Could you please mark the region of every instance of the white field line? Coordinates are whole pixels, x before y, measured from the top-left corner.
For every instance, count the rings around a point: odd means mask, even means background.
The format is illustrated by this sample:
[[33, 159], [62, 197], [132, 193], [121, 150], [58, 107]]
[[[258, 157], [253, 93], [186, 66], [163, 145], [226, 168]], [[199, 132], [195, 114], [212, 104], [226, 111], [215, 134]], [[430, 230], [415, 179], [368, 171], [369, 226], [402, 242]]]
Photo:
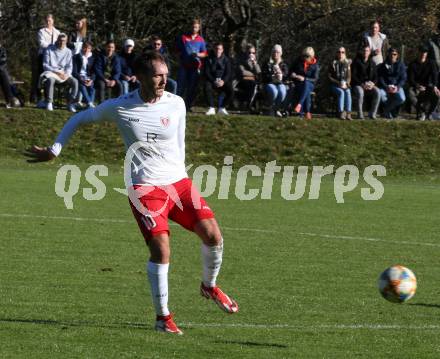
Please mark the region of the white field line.
[[306, 330], [315, 331], [320, 330], [324, 331], [331, 330], [354, 330], [358, 329], [377, 330], [440, 330], [440, 325], [417, 325], [371, 324], [329, 324], [307, 325], [274, 324], [257, 324], [235, 323], [199, 323], [187, 322], [185, 323], [179, 323], [179, 326], [183, 328], [226, 328], [249, 329], [280, 329], [295, 330], [308, 331]]
[[[302, 236], [330, 239], [349, 240], [356, 240], [374, 242], [381, 242], [401, 244], [426, 246], [433, 247], [440, 247], [440, 243], [439, 243], [404, 241], [399, 241], [387, 240], [379, 238], [375, 238], [356, 236], [336, 235], [305, 232], [299, 232], [295, 234]], [[18, 218], [41, 219], [63, 220], [106, 223], [135, 223], [134, 220], [115, 219], [107, 218], [94, 218], [80, 217], [58, 216], [33, 215], [29, 214], [22, 214], [0, 213], [0, 218]], [[280, 231], [273, 230], [253, 228], [233, 227], [221, 226], [221, 229], [233, 231], [254, 232], [259, 233], [278, 234]], [[177, 224], [171, 223], [169, 224], [172, 225], [177, 226]]]

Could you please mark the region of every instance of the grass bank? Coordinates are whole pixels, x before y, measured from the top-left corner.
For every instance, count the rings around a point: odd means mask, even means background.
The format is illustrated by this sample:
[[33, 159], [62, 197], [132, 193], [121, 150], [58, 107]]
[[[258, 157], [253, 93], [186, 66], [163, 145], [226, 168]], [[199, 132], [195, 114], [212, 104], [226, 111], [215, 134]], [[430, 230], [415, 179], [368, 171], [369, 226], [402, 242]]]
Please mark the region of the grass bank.
[[[275, 160], [282, 165], [335, 165], [352, 164], [363, 168], [372, 164], [383, 164], [387, 169], [388, 175], [425, 175], [438, 174], [440, 170], [440, 123], [434, 122], [396, 121], [361, 121], [343, 122], [333, 119], [321, 118], [308, 122], [295, 118], [281, 119], [259, 116], [231, 116], [226, 118], [191, 115], [187, 121], [187, 163], [221, 165], [225, 155], [234, 156], [234, 165], [251, 164], [260, 165]], [[21, 159], [23, 150], [32, 144], [46, 145], [51, 143], [70, 115], [65, 111], [50, 112], [26, 108], [13, 110], [0, 110], [0, 153], [2, 158], [8, 161]], [[118, 165], [123, 163], [124, 149], [116, 126], [108, 123], [84, 126], [77, 132], [62, 155], [63, 161], [92, 162], [101, 162]]]

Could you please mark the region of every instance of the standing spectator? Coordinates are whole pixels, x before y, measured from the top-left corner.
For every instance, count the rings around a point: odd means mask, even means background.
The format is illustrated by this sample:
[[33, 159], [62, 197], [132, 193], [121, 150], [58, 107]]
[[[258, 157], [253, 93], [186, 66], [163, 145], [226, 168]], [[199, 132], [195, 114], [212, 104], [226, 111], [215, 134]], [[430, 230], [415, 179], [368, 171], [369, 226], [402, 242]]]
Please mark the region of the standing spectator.
[[307, 47], [302, 51], [302, 56], [295, 60], [290, 69], [290, 73], [289, 77], [294, 81], [294, 86], [291, 92], [291, 97], [294, 104], [294, 111], [302, 116], [305, 110], [305, 117], [308, 121], [312, 119], [311, 110], [311, 95], [318, 80], [320, 68], [313, 47]]
[[264, 90], [268, 100], [268, 103], [270, 107], [269, 114], [273, 116], [282, 117], [281, 106], [286, 97], [287, 89], [284, 82], [287, 80], [288, 72], [288, 67], [282, 58], [282, 49], [281, 45], [277, 44], [272, 48], [271, 56], [268, 62], [263, 66], [262, 73], [262, 78], [264, 85]]
[[[428, 41], [427, 45], [428, 49], [428, 59], [433, 60], [434, 60], [435, 63], [437, 68], [439, 81], [440, 79], [440, 25], [440, 21], [439, 21], [437, 29], [437, 33], [434, 33]], [[440, 102], [435, 111], [435, 112], [431, 114], [431, 117], [435, 119], [440, 119]], [[436, 96], [439, 97], [440, 95], [438, 91], [439, 84], [437, 84], [437, 91], [434, 92], [438, 95]]]
[[427, 45], [428, 49], [428, 59], [433, 60], [435, 61], [437, 68], [438, 71], [440, 71], [440, 21], [439, 21], [437, 29], [437, 33], [434, 33], [428, 41]]
[[259, 82], [261, 74], [261, 70], [260, 66], [257, 61], [256, 53], [256, 49], [254, 45], [248, 44], [247, 49], [245, 57], [240, 61], [238, 70], [239, 80], [238, 86], [242, 91], [244, 95], [244, 101], [247, 103], [248, 107], [251, 107], [257, 91], [258, 82]]
[[67, 34], [61, 33], [58, 37], [55, 45], [50, 45], [46, 50], [44, 54], [43, 66], [44, 72], [40, 75], [41, 83], [44, 83], [45, 88], [46, 110], [53, 111], [53, 100], [55, 84], [65, 83], [69, 88], [69, 92], [67, 108], [70, 112], [76, 112], [74, 103], [77, 96], [78, 88], [78, 82], [72, 75], [72, 54], [71, 50], [67, 48]]
[[33, 102], [39, 100], [39, 90], [38, 85], [40, 76], [43, 71], [43, 59], [45, 50], [51, 45], [54, 45], [60, 33], [60, 31], [55, 28], [54, 23], [54, 18], [52, 14], [48, 14], [45, 18], [45, 26], [38, 31], [37, 36], [38, 47], [37, 58], [35, 62], [32, 62], [32, 77], [31, 92], [30, 101]]
[[[150, 45], [145, 48], [144, 51], [146, 50], [150, 50], [157, 51], [161, 54], [165, 61], [168, 68], [169, 74], [171, 74], [171, 64], [167, 47], [164, 45], [162, 40], [159, 36], [153, 35], [155, 36], [152, 36]], [[167, 79], [166, 87], [166, 91], [176, 94], [177, 92], [177, 82], [169, 76]]]
[[370, 57], [371, 51], [370, 46], [363, 46], [354, 60], [351, 67], [352, 88], [356, 97], [356, 106], [358, 119], [364, 119], [363, 108], [364, 99], [366, 95], [371, 95], [372, 99], [371, 108], [369, 115], [370, 119], [377, 119], [377, 113], [380, 102], [380, 92], [377, 86], [377, 67]]
[[109, 97], [118, 97], [122, 92], [122, 86], [120, 82], [121, 70], [121, 61], [119, 57], [115, 52], [116, 48], [114, 41], [111, 40], [106, 43], [104, 52], [98, 56], [95, 62], [96, 85], [98, 92], [98, 100], [100, 103], [104, 101], [106, 96], [106, 92], [109, 92]]
[[79, 86], [79, 90], [83, 97], [86, 101], [89, 108], [95, 107], [94, 104], [95, 91], [94, 84], [95, 77], [94, 68], [94, 64], [95, 58], [92, 52], [92, 44], [87, 41], [83, 43], [82, 50], [79, 54], [74, 55], [73, 60], [73, 70], [72, 74], [78, 81]]
[[177, 90], [177, 94], [185, 99], [185, 103], [188, 111], [191, 111], [191, 107], [196, 95], [197, 87], [204, 59], [207, 55], [206, 42], [200, 34], [201, 30], [201, 24], [200, 20], [196, 19], [192, 23], [192, 29], [191, 33], [187, 33], [180, 36], [177, 41], [177, 48], [180, 58], [180, 65], [177, 78], [177, 82], [178, 86]]
[[346, 51], [344, 47], [339, 47], [336, 53], [336, 57], [329, 66], [328, 76], [331, 83], [331, 90], [337, 97], [337, 103], [338, 117], [343, 120], [352, 120], [351, 113], [352, 100], [350, 87], [351, 85], [351, 60], [346, 58]]
[[136, 76], [135, 76], [133, 68], [134, 60], [136, 56], [134, 52], [134, 48], [135, 44], [132, 39], [126, 39], [124, 42], [122, 51], [120, 52], [121, 66], [121, 82], [122, 86], [123, 94], [125, 94], [138, 88], [138, 81]]
[[428, 48], [422, 45], [419, 49], [418, 58], [409, 65], [408, 70], [408, 80], [409, 88], [408, 92], [411, 103], [416, 109], [417, 119], [423, 121], [428, 117], [429, 118], [437, 106], [439, 89], [437, 88], [438, 78], [438, 74], [435, 62], [432, 60], [428, 59]]
[[389, 44], [388, 39], [386, 35], [380, 32], [380, 23], [377, 21], [372, 21], [370, 24], [371, 28], [370, 31], [365, 33], [363, 38], [362, 45], [366, 45], [370, 47], [373, 62], [377, 65], [383, 63], [385, 54], [387, 54], [389, 48]]
[[224, 48], [222, 43], [217, 43], [214, 48], [214, 52], [205, 60], [205, 80], [204, 87], [206, 99], [209, 108], [205, 115], [215, 115], [213, 91], [219, 92], [218, 103], [218, 114], [223, 115], [228, 115], [226, 108], [230, 103], [233, 93], [231, 64], [229, 58], [224, 53]]
[[83, 43], [87, 41], [91, 43], [91, 37], [89, 33], [88, 35], [87, 28], [87, 19], [83, 17], [79, 19], [75, 22], [75, 30], [69, 33], [68, 38], [68, 42], [67, 46], [71, 49], [74, 55], [78, 54], [82, 51]]
[[390, 48], [386, 60], [378, 68], [378, 80], [381, 96], [381, 100], [384, 106], [384, 114], [385, 118], [392, 119], [397, 116], [400, 106], [404, 103], [406, 98], [403, 87], [406, 81], [407, 77], [405, 65], [403, 63], [399, 58], [399, 51], [395, 48]]
[[0, 86], [2, 89], [5, 99], [7, 108], [14, 107], [19, 107], [20, 103], [18, 99], [13, 96], [11, 83], [7, 67], [7, 56], [6, 49], [0, 45]]

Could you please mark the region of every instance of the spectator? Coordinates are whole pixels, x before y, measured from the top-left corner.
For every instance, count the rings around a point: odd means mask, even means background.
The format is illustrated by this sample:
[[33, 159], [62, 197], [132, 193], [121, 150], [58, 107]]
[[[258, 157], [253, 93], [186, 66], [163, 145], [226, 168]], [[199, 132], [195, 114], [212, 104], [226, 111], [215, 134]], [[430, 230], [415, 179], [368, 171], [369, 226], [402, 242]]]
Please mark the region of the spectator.
[[337, 97], [337, 105], [338, 117], [343, 120], [352, 120], [351, 113], [352, 100], [350, 87], [351, 85], [351, 60], [346, 58], [346, 51], [344, 47], [339, 47], [336, 54], [336, 58], [331, 62], [329, 69], [328, 76], [331, 83], [331, 90]]
[[0, 86], [2, 89], [5, 98], [6, 104], [6, 108], [14, 107], [18, 107], [21, 105], [18, 99], [13, 96], [11, 83], [7, 67], [7, 56], [6, 49], [0, 45]]
[[91, 36], [87, 32], [87, 19], [83, 17], [84, 18], [78, 19], [75, 23], [75, 30], [69, 33], [68, 38], [68, 42], [67, 47], [71, 49], [74, 55], [78, 54], [82, 51], [83, 43], [87, 41], [91, 43]]
[[383, 63], [384, 59], [384, 54], [387, 54], [389, 48], [389, 44], [388, 39], [386, 35], [380, 32], [380, 24], [377, 20], [370, 23], [371, 28], [370, 32], [366, 32], [363, 38], [362, 45], [368, 45], [370, 48], [372, 54], [372, 58], [373, 62], [377, 65]]
[[116, 48], [114, 42], [110, 40], [106, 43], [104, 52], [101, 53], [97, 58], [95, 63], [96, 85], [98, 92], [98, 99], [100, 103], [104, 101], [106, 96], [106, 92], [109, 92], [109, 97], [118, 97], [122, 92], [122, 86], [120, 82], [121, 70], [121, 61], [119, 57], [115, 52]]
[[[428, 59], [436, 61], [435, 62], [437, 67], [437, 71], [440, 71], [440, 23], [439, 21], [437, 29], [437, 33], [434, 33], [429, 40], [427, 44], [428, 50]], [[431, 117], [435, 119], [440, 119], [440, 107], [439, 109], [440, 102], [437, 108], [433, 114], [431, 114]], [[438, 72], [438, 77], [440, 81], [440, 72]], [[439, 84], [437, 84], [437, 89], [439, 86]]]
[[320, 68], [313, 48], [311, 47], [307, 47], [302, 51], [302, 56], [297, 59], [291, 66], [289, 78], [294, 81], [294, 86], [291, 91], [290, 97], [295, 105], [294, 110], [295, 112], [303, 115], [305, 110], [305, 116], [307, 120], [311, 120], [312, 117], [311, 112], [311, 95], [318, 80]]
[[[171, 64], [168, 51], [165, 45], [163, 45], [162, 39], [158, 36], [154, 35], [156, 36], [152, 36], [151, 40], [151, 44], [144, 49], [145, 50], [152, 50], [157, 51], [161, 54], [164, 59], [166, 63], [168, 68], [169, 74], [170, 75], [172, 71]], [[174, 94], [178, 93], [177, 92], [177, 82], [169, 76], [167, 79], [166, 87], [166, 91], [168, 91]]]
[[429, 118], [437, 106], [439, 91], [437, 87], [438, 79], [438, 74], [435, 62], [432, 60], [428, 59], [428, 48], [422, 45], [419, 49], [418, 58], [409, 65], [408, 70], [408, 80], [409, 88], [408, 92], [411, 103], [416, 109], [417, 119], [423, 121], [428, 117]]
[[95, 77], [94, 68], [94, 64], [95, 58], [92, 52], [92, 44], [89, 41], [83, 42], [82, 51], [78, 54], [74, 55], [73, 60], [73, 70], [72, 74], [78, 81], [79, 86], [79, 90], [86, 102], [89, 108], [95, 107], [94, 104], [95, 92], [94, 83]]
[[55, 28], [54, 23], [54, 18], [52, 14], [48, 14], [45, 18], [45, 26], [39, 30], [37, 34], [38, 50], [37, 61], [32, 63], [32, 77], [31, 92], [30, 101], [33, 102], [39, 100], [39, 90], [38, 86], [39, 82], [39, 77], [43, 71], [43, 66], [44, 52], [50, 45], [54, 45], [60, 33], [60, 31]]
[[180, 65], [177, 78], [177, 82], [178, 86], [177, 90], [177, 94], [185, 99], [186, 106], [188, 111], [191, 111], [191, 107], [196, 94], [199, 79], [204, 59], [207, 55], [206, 44], [204, 39], [200, 34], [201, 28], [201, 24], [200, 20], [196, 19], [192, 23], [192, 29], [191, 33], [187, 33], [180, 36], [177, 41], [177, 48], [180, 58]]
[[55, 45], [50, 45], [46, 50], [44, 54], [43, 67], [44, 71], [40, 77], [40, 81], [45, 86], [45, 104], [47, 110], [52, 111], [53, 109], [53, 98], [55, 85], [63, 83], [69, 87], [69, 92], [67, 108], [70, 112], [76, 112], [75, 105], [75, 101], [78, 91], [78, 82], [72, 75], [72, 54], [71, 50], [67, 48], [67, 34], [61, 33], [58, 37]]
[[439, 21], [437, 29], [437, 33], [433, 34], [430, 39], [429, 39], [427, 44], [428, 52], [428, 59], [435, 61], [437, 68], [438, 71], [440, 71], [440, 21]]
[[273, 116], [282, 117], [281, 106], [286, 97], [287, 89], [285, 84], [288, 74], [288, 67], [282, 58], [282, 46], [276, 43], [272, 49], [271, 57], [267, 63], [263, 66], [262, 73], [262, 78], [264, 85], [264, 90], [268, 100], [268, 103], [270, 107], [269, 114]]
[[123, 45], [123, 49], [120, 53], [121, 65], [121, 82], [122, 86], [123, 94], [125, 94], [138, 88], [138, 82], [137, 78], [134, 74], [133, 66], [134, 60], [136, 56], [133, 50], [135, 45], [134, 41], [131, 39], [126, 39]]
[[399, 60], [399, 53], [396, 48], [390, 48], [388, 51], [388, 55], [384, 63], [381, 64], [378, 68], [378, 80], [381, 96], [381, 100], [384, 106], [384, 114], [385, 118], [392, 119], [397, 117], [400, 106], [405, 102], [406, 97], [403, 88], [407, 78], [405, 65]]
[[244, 101], [247, 103], [248, 107], [251, 107], [256, 94], [258, 83], [260, 79], [261, 74], [261, 70], [260, 66], [257, 61], [256, 52], [256, 47], [250, 44], [247, 47], [246, 55], [240, 62], [238, 72], [239, 78], [239, 82], [238, 86], [242, 91], [244, 95]]
[[204, 70], [205, 78], [204, 89], [206, 98], [209, 108], [205, 115], [215, 115], [213, 91], [219, 92], [218, 103], [218, 114], [223, 115], [228, 115], [226, 108], [230, 103], [233, 93], [231, 64], [229, 58], [224, 53], [224, 48], [222, 43], [217, 43], [214, 48], [214, 52], [206, 59], [205, 64], [205, 72]]
[[377, 86], [377, 67], [370, 57], [371, 51], [370, 46], [363, 46], [353, 62], [351, 69], [352, 86], [356, 99], [356, 105], [358, 119], [364, 119], [363, 109], [364, 97], [369, 94], [372, 98], [371, 109], [369, 113], [369, 119], [377, 119], [377, 113], [380, 102], [380, 92]]

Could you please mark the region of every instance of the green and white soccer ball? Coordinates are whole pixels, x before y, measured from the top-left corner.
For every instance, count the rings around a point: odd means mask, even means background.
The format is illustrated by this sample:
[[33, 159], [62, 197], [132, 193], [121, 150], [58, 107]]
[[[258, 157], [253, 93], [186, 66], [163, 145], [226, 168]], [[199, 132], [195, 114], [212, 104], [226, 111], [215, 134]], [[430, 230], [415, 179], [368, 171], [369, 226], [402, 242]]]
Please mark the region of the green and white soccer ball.
[[417, 288], [417, 279], [413, 272], [409, 269], [400, 265], [396, 265], [386, 269], [380, 276], [378, 285], [380, 292], [384, 298], [391, 302], [398, 303], [406, 302], [414, 296]]

